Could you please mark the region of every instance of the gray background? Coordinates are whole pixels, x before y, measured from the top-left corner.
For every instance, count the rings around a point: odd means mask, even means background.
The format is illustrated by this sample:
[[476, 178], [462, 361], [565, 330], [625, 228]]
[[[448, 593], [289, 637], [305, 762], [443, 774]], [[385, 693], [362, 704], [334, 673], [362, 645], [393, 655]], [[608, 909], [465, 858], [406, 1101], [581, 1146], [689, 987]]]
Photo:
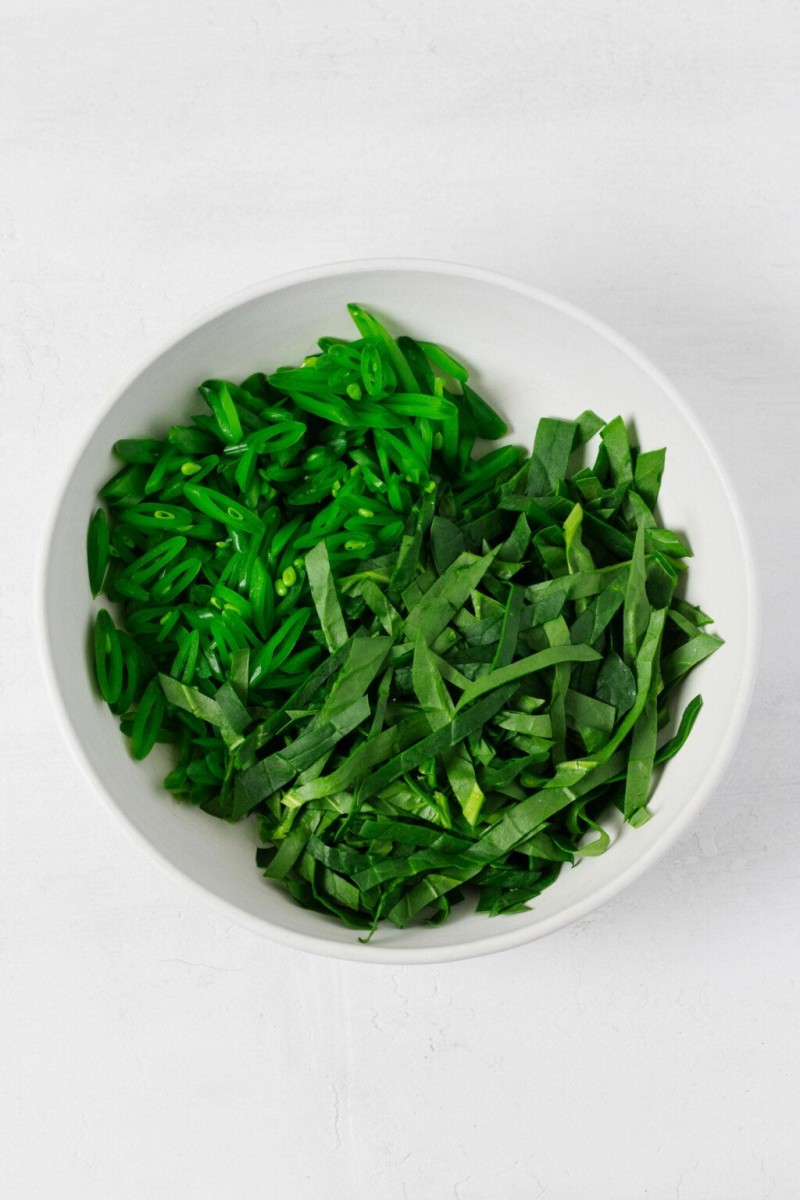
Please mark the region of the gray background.
[[[800, 217], [800, 16], [792, 0], [520, 3], [138, 0], [134, 5], [0, 0], [0, 379], [4, 440], [0, 593], [2, 738], [0, 1187], [9, 1198], [145, 1197], [430, 1200], [790, 1200], [798, 1194], [798, 903], [796, 615]], [[647, 877], [586, 920], [545, 941], [492, 958], [402, 971], [318, 960], [258, 940], [195, 900], [133, 845], [97, 799], [62, 741], [42, 685], [32, 584], [46, 517], [66, 470], [122, 375], [195, 310], [263, 277], [322, 261], [396, 254], [449, 258], [507, 271], [576, 302], [621, 330], [675, 381], [714, 438], [745, 506], [760, 564], [764, 621], [761, 667], [749, 724], [726, 780], [693, 828]]]

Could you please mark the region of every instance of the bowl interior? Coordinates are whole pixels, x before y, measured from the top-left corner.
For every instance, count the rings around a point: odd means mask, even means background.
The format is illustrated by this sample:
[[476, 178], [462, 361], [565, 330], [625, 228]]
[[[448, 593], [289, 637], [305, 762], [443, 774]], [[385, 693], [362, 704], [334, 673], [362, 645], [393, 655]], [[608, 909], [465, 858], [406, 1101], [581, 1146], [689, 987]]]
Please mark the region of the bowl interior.
[[[689, 412], [651, 366], [615, 335], [571, 308], [526, 287], [481, 272], [436, 266], [364, 264], [295, 277], [235, 303], [176, 340], [127, 385], [102, 419], [69, 478], [58, 510], [45, 568], [44, 613], [50, 664], [73, 739], [113, 807], [157, 854], [241, 920], [271, 936], [326, 953], [372, 960], [419, 961], [451, 958], [503, 948], [550, 931], [587, 912], [630, 881], [674, 839], [717, 783], [743, 720], [752, 676], [755, 630], [752, 568], [738, 509], [711, 448]], [[240, 379], [253, 371], [295, 362], [313, 348], [319, 334], [354, 336], [345, 305], [353, 299], [376, 311], [394, 330], [441, 342], [472, 368], [479, 389], [508, 418], [513, 440], [529, 446], [540, 415], [572, 417], [590, 406], [607, 419], [621, 413], [644, 448], [669, 448], [660, 505], [665, 524], [688, 533], [693, 550], [687, 596], [713, 614], [727, 646], [692, 673], [682, 700], [701, 690], [706, 703], [686, 748], [662, 770], [651, 805], [655, 818], [639, 830], [621, 829], [607, 854], [568, 870], [524, 914], [490, 920], [458, 905], [449, 921], [439, 927], [381, 928], [369, 947], [333, 920], [301, 909], [278, 887], [264, 881], [254, 864], [254, 822], [232, 826], [173, 801], [159, 786], [169, 760], [166, 750], [139, 764], [131, 760], [116, 721], [96, 695], [87, 665], [91, 606], [85, 567], [85, 531], [99, 488], [115, 468], [110, 446], [120, 437], [163, 435], [168, 427], [202, 408], [195, 388], [207, 377]]]

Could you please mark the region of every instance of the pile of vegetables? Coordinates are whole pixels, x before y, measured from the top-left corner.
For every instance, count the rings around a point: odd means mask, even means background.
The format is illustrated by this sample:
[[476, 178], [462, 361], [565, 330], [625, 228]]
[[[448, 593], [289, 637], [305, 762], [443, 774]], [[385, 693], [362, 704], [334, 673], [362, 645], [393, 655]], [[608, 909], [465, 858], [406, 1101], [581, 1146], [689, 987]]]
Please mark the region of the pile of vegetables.
[[[476, 455], [476, 444], [505, 436], [507, 426], [471, 387], [467, 370], [439, 345], [391, 335], [375, 317], [353, 303], [356, 339], [324, 337], [302, 365], [252, 375], [240, 384], [211, 379], [199, 388], [208, 409], [163, 437], [122, 440], [113, 447], [123, 466], [105, 486], [88, 531], [90, 587], [116, 605], [95, 614], [94, 644], [97, 685], [140, 759], [158, 742], [173, 744], [175, 761], [163, 784], [174, 796], [228, 821], [257, 816], [260, 868], [306, 907], [334, 915], [350, 927], [373, 931], [382, 918], [402, 927], [418, 914], [441, 922], [470, 888], [487, 914], [516, 913], [556, 879], [562, 864], [605, 851], [610, 839], [599, 818], [613, 804], [632, 826], [646, 821], [654, 768], [681, 748], [703, 703], [698, 695], [686, 705], [675, 735], [659, 746], [677, 684], [722, 642], [705, 628], [712, 619], [676, 594], [690, 548], [655, 515], [666, 452], [632, 447], [620, 416], [607, 423], [590, 410], [571, 420], [540, 419], [531, 454], [506, 444]], [[592, 466], [581, 465], [596, 437]]]

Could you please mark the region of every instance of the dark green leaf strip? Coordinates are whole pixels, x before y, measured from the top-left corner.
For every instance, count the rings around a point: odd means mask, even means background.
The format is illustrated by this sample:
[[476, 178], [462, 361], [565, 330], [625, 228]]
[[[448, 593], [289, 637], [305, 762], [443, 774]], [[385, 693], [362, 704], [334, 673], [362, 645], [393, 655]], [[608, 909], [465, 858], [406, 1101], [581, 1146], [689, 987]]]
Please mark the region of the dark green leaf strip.
[[701, 632], [694, 638], [678, 648], [665, 657], [662, 666], [662, 676], [665, 686], [673, 684], [701, 662], [717, 651], [723, 643], [723, 639], [715, 635]]
[[410, 641], [415, 641], [418, 634], [430, 645], [463, 606], [486, 572], [494, 558], [493, 552], [480, 558], [465, 552], [460, 555], [444, 572], [409, 613], [406, 622], [406, 635]]
[[538, 672], [561, 663], [594, 661], [600, 658], [598, 652], [591, 647], [583, 645], [575, 646], [570, 644], [552, 646], [499, 669], [495, 670], [473, 682], [462, 694], [457, 706], [459, 710], [471, 703], [486, 693], [509, 683], [519, 681]]
[[510, 589], [500, 631], [500, 635], [491, 665], [491, 669], [495, 670], [510, 665], [516, 652], [520, 629], [523, 604], [524, 600], [524, 590], [518, 586], [512, 585]]
[[307, 577], [315, 607], [328, 649], [332, 652], [344, 645], [348, 638], [348, 634], [338, 597], [326, 545], [323, 540], [305, 556]]
[[654, 765], [657, 742], [657, 705], [654, 697], [650, 697], [641, 715], [633, 727], [626, 776], [623, 811], [626, 820], [630, 821], [635, 813], [646, 807]]
[[646, 569], [644, 548], [645, 528], [641, 523], [638, 528], [628, 576], [623, 606], [623, 641], [625, 662], [630, 668], [635, 663], [640, 643], [648, 624], [652, 610], [648, 598], [646, 588]]
[[661, 449], [650, 451], [640, 452], [637, 457], [634, 472], [634, 487], [652, 512], [655, 508], [658, 499], [665, 462], [666, 450]]
[[575, 422], [548, 418], [543, 418], [538, 425], [524, 490], [527, 497], [538, 497], [550, 492], [555, 488], [558, 482], [566, 477], [569, 460], [575, 439], [576, 427]]

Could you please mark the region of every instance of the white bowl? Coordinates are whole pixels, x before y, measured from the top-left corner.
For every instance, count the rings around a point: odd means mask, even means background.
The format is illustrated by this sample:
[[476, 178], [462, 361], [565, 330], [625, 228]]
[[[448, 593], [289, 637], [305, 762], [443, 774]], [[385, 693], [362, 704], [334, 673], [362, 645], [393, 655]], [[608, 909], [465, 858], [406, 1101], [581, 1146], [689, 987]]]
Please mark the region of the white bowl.
[[[252, 930], [295, 947], [344, 958], [393, 963], [441, 962], [510, 948], [549, 933], [585, 915], [636, 879], [676, 840], [718, 784], [740, 734], [753, 679], [757, 636], [754, 570], [739, 506], [713, 448], [683, 401], [647, 360], [615, 333], [575, 308], [520, 282], [481, 270], [426, 261], [400, 260], [337, 264], [278, 278], [227, 301], [196, 320], [150, 359], [117, 393], [68, 477], [56, 511], [43, 576], [44, 628], [54, 689], [68, 735], [108, 803], [145, 847], [211, 903]], [[527, 913], [491, 919], [471, 912], [464, 902], [442, 926], [381, 927], [369, 946], [333, 919], [299, 908], [281, 888], [264, 880], [253, 861], [256, 839], [252, 822], [230, 825], [171, 799], [159, 786], [167, 759], [154, 754], [142, 764], [132, 760], [118, 725], [92, 686], [87, 651], [91, 609], [85, 563], [85, 531], [99, 488], [115, 468], [110, 449], [118, 438], [159, 434], [197, 409], [196, 386], [207, 377], [237, 378], [299, 360], [323, 334], [354, 336], [345, 304], [356, 300], [384, 317], [393, 329], [445, 344], [475, 370], [479, 388], [508, 418], [513, 440], [529, 446], [540, 415], [573, 417], [586, 408], [631, 421], [644, 448], [669, 448], [660, 505], [667, 526], [688, 532], [695, 555], [690, 565], [688, 597], [712, 614], [727, 645], [693, 673], [686, 695], [702, 691], [706, 703], [685, 749], [661, 771], [651, 804], [653, 819], [640, 829], [619, 829], [607, 854], [566, 869]]]

